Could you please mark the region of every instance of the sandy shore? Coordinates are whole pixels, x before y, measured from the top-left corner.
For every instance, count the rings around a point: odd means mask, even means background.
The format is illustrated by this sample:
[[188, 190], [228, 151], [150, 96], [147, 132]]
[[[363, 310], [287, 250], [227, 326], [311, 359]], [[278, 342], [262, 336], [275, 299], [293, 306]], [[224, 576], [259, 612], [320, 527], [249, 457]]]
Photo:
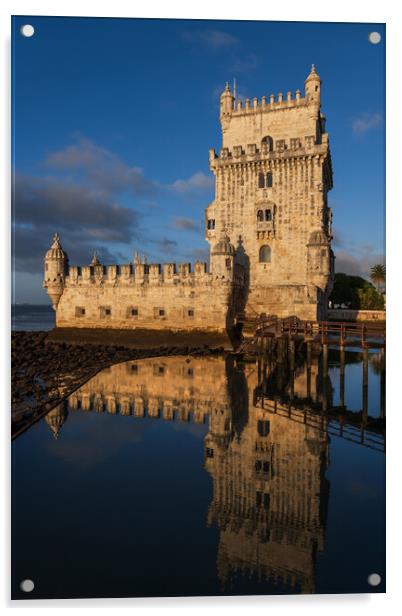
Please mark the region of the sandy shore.
[[56, 329], [50, 332], [12, 332], [12, 399], [11, 428], [12, 438], [18, 436], [27, 429], [99, 371], [113, 364], [134, 359], [166, 355], [206, 355], [225, 352], [231, 345], [226, 337], [218, 335], [206, 335], [201, 333], [187, 334], [177, 334], [173, 332], [118, 332], [67, 330]]

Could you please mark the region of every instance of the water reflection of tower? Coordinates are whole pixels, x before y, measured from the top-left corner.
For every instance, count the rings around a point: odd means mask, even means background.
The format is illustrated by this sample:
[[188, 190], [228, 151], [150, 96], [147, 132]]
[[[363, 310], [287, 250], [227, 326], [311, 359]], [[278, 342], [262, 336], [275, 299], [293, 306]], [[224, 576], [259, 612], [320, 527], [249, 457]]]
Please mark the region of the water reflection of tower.
[[247, 366], [246, 373], [249, 395], [248, 421], [237, 438], [230, 438], [230, 421], [218, 421], [210, 417], [210, 430], [205, 440], [206, 450], [206, 467], [213, 479], [213, 499], [208, 512], [208, 523], [216, 522], [220, 530], [220, 538], [217, 563], [219, 577], [225, 586], [238, 572], [255, 574], [296, 592], [309, 593], [314, 592], [315, 563], [316, 551], [323, 549], [328, 495], [328, 484], [324, 476], [327, 463], [327, 437], [325, 433], [300, 423], [292, 422], [286, 417], [274, 415], [264, 408], [255, 405], [254, 391], [258, 384], [258, 372], [254, 366]]
[[49, 427], [53, 434], [54, 439], [58, 440], [60, 433], [61, 429], [66, 420], [68, 415], [67, 405], [64, 401], [48, 413], [45, 417], [45, 421]]
[[[261, 390], [258, 366], [249, 364], [242, 368], [231, 356], [198, 358], [180, 357], [155, 358], [118, 364], [98, 374], [70, 396], [68, 403], [70, 410], [128, 416], [124, 421], [135, 421], [134, 417], [162, 418], [166, 420], [190, 421], [202, 423], [208, 415], [209, 429], [205, 439], [205, 465], [213, 479], [213, 497], [208, 514], [209, 523], [217, 523], [220, 533], [217, 561], [219, 576], [223, 583], [229, 582], [240, 571], [248, 571], [265, 579], [271, 578], [290, 592], [312, 592], [314, 588], [314, 568], [316, 551], [323, 548], [328, 488], [324, 475], [327, 462], [327, 437], [325, 432], [302, 423], [296, 423], [289, 417], [272, 413], [257, 392]], [[318, 359], [313, 357], [309, 379], [300, 365], [294, 372], [292, 392], [295, 399], [308, 397], [312, 405], [316, 401], [320, 380]], [[47, 418], [58, 431], [65, 416], [61, 407]], [[289, 368], [285, 365], [281, 369], [282, 390], [289, 399]], [[267, 381], [274, 377], [279, 363], [272, 362], [268, 370]]]

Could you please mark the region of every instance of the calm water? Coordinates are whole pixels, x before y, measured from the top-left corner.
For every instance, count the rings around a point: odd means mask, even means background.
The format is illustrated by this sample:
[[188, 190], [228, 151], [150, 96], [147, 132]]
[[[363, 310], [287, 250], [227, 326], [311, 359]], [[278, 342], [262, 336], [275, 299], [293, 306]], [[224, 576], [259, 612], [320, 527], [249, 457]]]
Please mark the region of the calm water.
[[12, 330], [17, 331], [25, 330], [26, 331], [45, 331], [52, 329], [55, 325], [55, 313], [50, 305], [12, 305]]
[[[230, 357], [198, 358], [166, 357], [119, 364], [103, 371], [13, 443], [13, 598], [107, 597], [181, 595], [385, 592], [384, 442], [378, 421], [381, 405], [381, 356], [369, 354], [368, 404], [362, 403], [362, 354], [346, 352], [344, 387], [340, 385], [339, 351], [329, 351], [329, 379], [324, 378], [322, 358], [313, 357], [309, 371], [303, 358], [297, 357], [294, 378], [288, 364], [266, 366], [256, 363], [238, 363]], [[366, 406], [365, 432], [361, 430], [359, 415], [347, 416], [342, 432], [332, 407], [338, 407], [341, 395], [348, 410], [359, 411]], [[35, 581], [35, 590], [27, 596], [18, 589], [20, 581], [27, 578]], [[367, 584], [368, 574], [379, 573], [384, 581], [374, 589]], [[324, 405], [326, 413], [316, 413]]]

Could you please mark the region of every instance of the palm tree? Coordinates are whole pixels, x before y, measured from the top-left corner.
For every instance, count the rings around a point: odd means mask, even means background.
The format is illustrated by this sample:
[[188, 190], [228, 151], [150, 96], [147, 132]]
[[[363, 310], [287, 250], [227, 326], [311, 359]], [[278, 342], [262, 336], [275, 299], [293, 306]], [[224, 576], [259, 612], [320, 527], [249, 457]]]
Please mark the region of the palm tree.
[[385, 265], [379, 264], [375, 264], [371, 269], [370, 277], [373, 282], [376, 286], [378, 293], [379, 291], [380, 284], [381, 284], [385, 283], [386, 275], [386, 270]]

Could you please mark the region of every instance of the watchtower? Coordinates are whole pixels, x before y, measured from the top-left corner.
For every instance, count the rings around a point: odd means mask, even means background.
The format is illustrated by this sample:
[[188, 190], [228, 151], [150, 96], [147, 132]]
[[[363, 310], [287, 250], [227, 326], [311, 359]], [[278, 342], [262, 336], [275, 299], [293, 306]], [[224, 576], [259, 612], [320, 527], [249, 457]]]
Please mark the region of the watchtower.
[[227, 84], [220, 98], [220, 120], [222, 132], [222, 147], [218, 155], [210, 149], [210, 168], [216, 177], [215, 199], [206, 209], [206, 238], [211, 247], [211, 254], [223, 230], [233, 246], [241, 242], [242, 252], [237, 257], [246, 270], [246, 314], [253, 316], [262, 312], [282, 316], [295, 315], [307, 319], [325, 319], [334, 270], [334, 256], [331, 249], [331, 211], [328, 206], [327, 193], [332, 187], [332, 169], [328, 135], [325, 128], [325, 118], [321, 111], [321, 80], [313, 64], [305, 83], [304, 97], [299, 89], [293, 97], [291, 92], [243, 101], [237, 100]]

